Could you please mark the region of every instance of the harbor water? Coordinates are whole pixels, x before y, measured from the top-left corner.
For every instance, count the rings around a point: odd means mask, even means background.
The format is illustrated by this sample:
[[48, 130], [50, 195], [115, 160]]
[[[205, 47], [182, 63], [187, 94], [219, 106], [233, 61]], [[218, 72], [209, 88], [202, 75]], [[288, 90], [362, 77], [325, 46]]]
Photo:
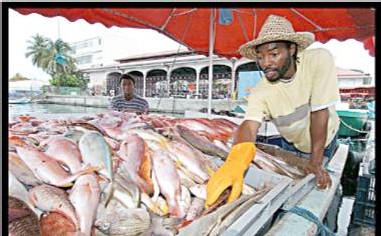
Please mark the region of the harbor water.
[[[336, 233], [341, 236], [350, 234], [351, 227], [350, 223], [353, 205], [355, 200], [356, 183], [357, 179], [359, 164], [368, 152], [366, 150], [368, 140], [361, 139], [363, 140], [340, 140], [340, 142], [349, 144], [349, 154], [341, 182], [343, 196], [338, 214]], [[20, 115], [47, 114], [74, 114], [79, 113], [91, 115], [102, 113], [107, 111], [107, 108], [88, 107], [68, 105], [50, 104], [45, 104], [30, 103], [26, 104], [9, 104], [9, 120], [16, 116]], [[370, 138], [374, 140], [374, 120], [372, 123], [372, 128]], [[179, 114], [165, 114], [177, 117], [183, 117]]]

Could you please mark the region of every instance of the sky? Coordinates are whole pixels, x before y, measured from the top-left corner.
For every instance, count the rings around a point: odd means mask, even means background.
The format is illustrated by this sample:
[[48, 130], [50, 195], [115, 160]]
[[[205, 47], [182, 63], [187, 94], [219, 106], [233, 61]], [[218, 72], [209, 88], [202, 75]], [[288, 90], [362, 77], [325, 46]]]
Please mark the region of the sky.
[[[62, 17], [47, 18], [37, 14], [32, 14], [24, 16], [9, 8], [9, 74], [12, 78], [17, 72], [25, 77], [46, 81], [49, 81], [49, 76], [40, 69], [33, 65], [30, 58], [25, 57], [26, 49], [28, 45], [27, 41], [34, 35], [39, 34], [55, 40], [59, 37], [66, 42], [70, 43], [105, 34], [112, 35], [116, 37], [122, 37], [127, 40], [124, 46], [129, 45], [129, 55], [124, 55], [121, 57], [126, 57], [140, 54], [172, 50], [178, 50], [181, 45], [168, 37], [153, 30], [145, 29], [120, 28], [116, 27], [108, 28], [98, 23], [94, 24], [90, 24], [83, 20], [79, 20], [75, 22], [70, 22]], [[310, 46], [313, 48], [320, 47], [328, 49], [334, 56], [336, 66], [347, 69], [358, 69], [370, 74], [374, 78], [375, 70], [375, 58], [370, 56], [364, 48], [362, 43], [352, 39], [342, 42], [331, 40], [325, 44], [317, 42]], [[373, 78], [372, 84], [375, 83]]]

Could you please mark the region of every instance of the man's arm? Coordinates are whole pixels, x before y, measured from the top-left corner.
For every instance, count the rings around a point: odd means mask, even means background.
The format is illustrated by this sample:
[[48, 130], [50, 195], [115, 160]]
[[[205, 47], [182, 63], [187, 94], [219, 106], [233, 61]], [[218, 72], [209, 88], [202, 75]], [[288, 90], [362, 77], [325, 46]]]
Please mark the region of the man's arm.
[[236, 131], [235, 138], [233, 144], [236, 144], [244, 142], [255, 142], [258, 130], [261, 124], [258, 122], [250, 120], [245, 120], [245, 121], [241, 123], [241, 124], [238, 128], [237, 133]]
[[315, 174], [317, 179], [317, 187], [324, 189], [331, 186], [331, 180], [327, 172], [322, 168], [322, 164], [323, 156], [327, 135], [327, 130], [329, 114], [328, 108], [326, 108], [321, 110], [315, 111], [311, 113], [311, 124], [310, 128], [311, 138], [311, 154], [310, 165], [306, 170]]

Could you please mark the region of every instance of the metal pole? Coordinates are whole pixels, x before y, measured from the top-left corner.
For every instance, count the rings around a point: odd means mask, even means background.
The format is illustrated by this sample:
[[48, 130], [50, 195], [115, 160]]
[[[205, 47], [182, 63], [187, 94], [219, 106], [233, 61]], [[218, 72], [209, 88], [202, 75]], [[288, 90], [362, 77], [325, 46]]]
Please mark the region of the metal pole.
[[235, 63], [237, 59], [236, 58], [232, 58], [231, 60], [232, 64], [232, 70], [231, 85], [231, 92], [230, 97], [231, 99], [235, 96], [232, 95], [234, 95], [235, 87], [235, 83], [236, 77], [235, 79], [236, 68]]
[[209, 45], [209, 75], [208, 79], [209, 83], [208, 96], [208, 118], [211, 119], [211, 115], [212, 97], [212, 93], [213, 73], [213, 62], [214, 34], [214, 9], [211, 9], [210, 20], [210, 26]]

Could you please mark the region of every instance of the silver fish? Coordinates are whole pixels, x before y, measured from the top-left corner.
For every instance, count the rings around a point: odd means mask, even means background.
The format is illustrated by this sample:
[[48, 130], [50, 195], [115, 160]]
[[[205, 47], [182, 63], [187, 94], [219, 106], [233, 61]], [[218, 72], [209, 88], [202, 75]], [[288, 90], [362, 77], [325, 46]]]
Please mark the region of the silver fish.
[[99, 230], [106, 234], [111, 235], [139, 235], [144, 232], [149, 228], [150, 222], [150, 216], [148, 212], [144, 209], [140, 208], [133, 208], [129, 209], [124, 207], [119, 201], [112, 199], [106, 209], [103, 204], [99, 204], [97, 215], [97, 218], [94, 224]]
[[111, 198], [114, 190], [114, 175], [112, 153], [111, 149], [102, 135], [99, 132], [89, 131], [81, 137], [80, 141], [78, 146], [82, 156], [83, 162], [95, 167], [99, 167], [103, 168], [98, 172], [108, 178], [111, 181], [110, 186], [108, 189], [106, 205]]

